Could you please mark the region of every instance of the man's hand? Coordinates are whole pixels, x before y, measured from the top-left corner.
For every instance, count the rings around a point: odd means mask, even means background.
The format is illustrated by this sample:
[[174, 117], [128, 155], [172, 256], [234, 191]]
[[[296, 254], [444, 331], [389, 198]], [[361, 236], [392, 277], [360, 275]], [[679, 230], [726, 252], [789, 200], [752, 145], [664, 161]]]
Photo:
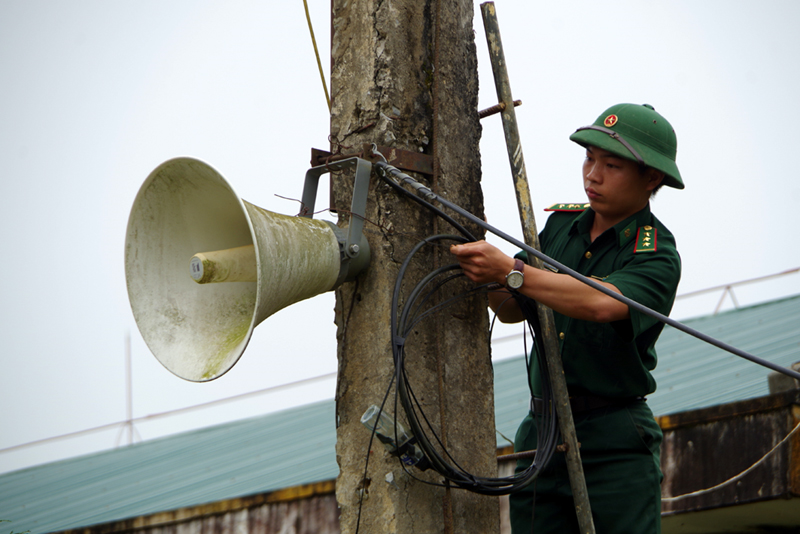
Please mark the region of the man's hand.
[[484, 241], [478, 241], [459, 245], [452, 245], [449, 250], [456, 258], [467, 277], [475, 283], [482, 284], [494, 282], [505, 285], [505, 277], [514, 267], [514, 259], [505, 254], [496, 247]]
[[[534, 268], [526, 265], [524, 269], [524, 284], [518, 291], [564, 315], [577, 319], [603, 323], [630, 318], [630, 312], [626, 305], [568, 276]], [[514, 267], [514, 259], [484, 241], [477, 241], [464, 244], [451, 246], [451, 252], [457, 259], [466, 276], [475, 283], [482, 284], [495, 282], [505, 286], [506, 276]], [[522, 319], [519, 309], [511, 303], [499, 305], [507, 299], [506, 289], [489, 293], [489, 302], [502, 322], [515, 322]], [[615, 292], [621, 293], [615, 286], [606, 282], [598, 282]]]
[[[464, 244], [451, 246], [450, 251], [456, 258], [467, 277], [474, 282], [480, 284], [495, 282], [505, 286], [506, 281], [505, 277], [512, 269], [514, 265], [514, 259], [505, 254], [495, 247], [484, 241], [477, 241]], [[522, 314], [516, 302], [504, 288], [499, 290], [489, 292], [488, 297], [490, 306], [497, 314], [498, 319], [504, 323], [515, 323], [523, 320]]]

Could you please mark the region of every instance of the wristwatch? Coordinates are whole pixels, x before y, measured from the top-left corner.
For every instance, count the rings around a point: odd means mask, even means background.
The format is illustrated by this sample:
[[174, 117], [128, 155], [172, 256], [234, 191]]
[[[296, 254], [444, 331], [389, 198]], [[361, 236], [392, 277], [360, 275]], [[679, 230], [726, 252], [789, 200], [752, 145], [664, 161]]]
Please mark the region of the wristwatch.
[[515, 289], [519, 289], [523, 285], [524, 279], [524, 263], [519, 259], [515, 259], [514, 267], [506, 276], [506, 284], [508, 288]]

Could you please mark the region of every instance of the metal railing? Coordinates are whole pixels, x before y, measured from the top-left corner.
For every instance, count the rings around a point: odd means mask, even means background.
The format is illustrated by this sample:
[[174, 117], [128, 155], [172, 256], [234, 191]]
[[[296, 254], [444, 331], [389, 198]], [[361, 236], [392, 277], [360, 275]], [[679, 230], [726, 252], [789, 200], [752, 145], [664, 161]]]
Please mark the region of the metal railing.
[[723, 291], [713, 313], [714, 316], [720, 311], [725, 300], [726, 296], [730, 296], [735, 308], [739, 309], [739, 304], [734, 292], [734, 288], [753, 283], [776, 278], [795, 273], [800, 272], [800, 267], [798, 267], [773, 274], [721, 285], [678, 295], [676, 300], [692, 297], [704, 294], [712, 293], [716, 291]]

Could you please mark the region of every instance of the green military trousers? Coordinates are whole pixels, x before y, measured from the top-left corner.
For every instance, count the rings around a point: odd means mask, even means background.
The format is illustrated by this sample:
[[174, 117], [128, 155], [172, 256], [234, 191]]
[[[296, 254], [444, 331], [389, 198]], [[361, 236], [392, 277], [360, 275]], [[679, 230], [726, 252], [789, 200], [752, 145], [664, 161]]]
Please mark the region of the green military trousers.
[[[607, 407], [574, 415], [576, 430], [595, 528], [597, 534], [645, 534], [660, 533], [661, 491], [660, 449], [662, 433], [645, 401], [641, 400], [622, 406]], [[510, 510], [513, 534], [566, 534], [579, 532], [564, 453], [556, 452], [550, 463], [534, 483], [521, 492], [511, 495]], [[537, 446], [537, 431], [535, 417], [529, 413], [518, 429], [515, 446], [516, 451], [534, 450]], [[517, 473], [530, 465], [530, 460], [518, 461]]]

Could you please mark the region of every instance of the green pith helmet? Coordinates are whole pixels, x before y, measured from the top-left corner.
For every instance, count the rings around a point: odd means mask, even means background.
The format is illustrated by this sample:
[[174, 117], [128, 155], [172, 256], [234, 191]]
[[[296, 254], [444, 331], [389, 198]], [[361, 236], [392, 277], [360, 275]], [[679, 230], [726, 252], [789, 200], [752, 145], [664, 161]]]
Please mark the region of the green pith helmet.
[[599, 116], [593, 125], [580, 128], [570, 136], [571, 140], [583, 146], [595, 146], [626, 159], [632, 160], [666, 173], [662, 184], [682, 190], [684, 185], [675, 161], [677, 148], [677, 140], [675, 132], [669, 122], [649, 105], [619, 104], [609, 108]]

